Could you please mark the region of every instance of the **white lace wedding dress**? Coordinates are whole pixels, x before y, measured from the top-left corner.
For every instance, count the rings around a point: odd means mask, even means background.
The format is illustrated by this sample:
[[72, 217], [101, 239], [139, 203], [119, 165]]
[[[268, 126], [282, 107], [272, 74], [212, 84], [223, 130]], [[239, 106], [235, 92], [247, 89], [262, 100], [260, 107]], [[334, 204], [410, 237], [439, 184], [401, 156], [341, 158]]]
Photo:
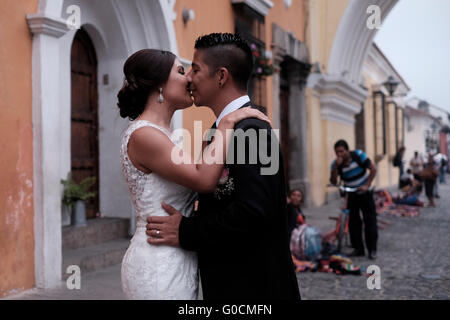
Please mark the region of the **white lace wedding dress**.
[[131, 135], [135, 130], [145, 126], [151, 126], [162, 131], [175, 143], [170, 132], [148, 121], [140, 120], [131, 123], [123, 135], [121, 149], [121, 155], [122, 171], [129, 188], [136, 219], [136, 230], [129, 247], [123, 259], [121, 273], [122, 288], [128, 299], [151, 300], [197, 300], [198, 286], [198, 279], [197, 258], [196, 254], [176, 247], [151, 245], [147, 242], [146, 227], [146, 217], [151, 216], [165, 216], [169, 215], [160, 207], [163, 200], [178, 210], [184, 215], [188, 215], [192, 210], [196, 194], [192, 191], [182, 186], [166, 180], [154, 173], [147, 174], [135, 168], [128, 156], [128, 142]]

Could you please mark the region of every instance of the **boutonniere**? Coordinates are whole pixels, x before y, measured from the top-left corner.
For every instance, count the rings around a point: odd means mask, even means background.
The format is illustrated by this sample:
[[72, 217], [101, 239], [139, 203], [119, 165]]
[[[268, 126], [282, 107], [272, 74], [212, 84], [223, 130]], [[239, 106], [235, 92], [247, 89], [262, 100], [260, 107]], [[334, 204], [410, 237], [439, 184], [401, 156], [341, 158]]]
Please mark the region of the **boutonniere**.
[[220, 200], [223, 196], [227, 195], [231, 195], [231, 194], [234, 189], [234, 187], [233, 178], [229, 176], [229, 170], [228, 168], [224, 168], [221, 174], [221, 176], [218, 182], [218, 184], [214, 192], [214, 197]]

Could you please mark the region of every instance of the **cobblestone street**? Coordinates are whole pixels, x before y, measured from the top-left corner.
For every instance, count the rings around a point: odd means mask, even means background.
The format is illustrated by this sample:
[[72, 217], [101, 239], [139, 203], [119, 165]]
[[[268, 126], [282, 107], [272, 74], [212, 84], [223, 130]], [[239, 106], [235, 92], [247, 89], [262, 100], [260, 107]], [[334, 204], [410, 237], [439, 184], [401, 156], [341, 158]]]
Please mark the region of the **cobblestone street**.
[[[373, 264], [379, 266], [381, 270], [381, 290], [368, 290], [366, 277], [350, 275], [341, 276], [333, 274], [305, 272], [296, 274], [299, 282], [302, 298], [306, 300], [327, 299], [450, 299], [450, 251], [448, 247], [450, 243], [450, 185], [439, 185], [440, 199], [436, 199], [436, 208], [421, 208], [419, 217], [411, 218], [381, 215], [380, 219], [393, 223], [379, 231], [378, 250], [378, 258], [374, 261], [369, 260], [366, 252], [366, 257], [354, 258], [352, 262], [365, 268]], [[315, 209], [305, 210], [307, 222], [313, 225], [321, 225], [322, 231], [330, 231], [326, 227], [331, 229], [334, 222], [327, 222], [325, 218], [330, 215], [336, 215], [337, 201], [335, 207], [331, 205]], [[423, 195], [421, 201], [426, 201]]]
[[[392, 223], [384, 229], [379, 230], [378, 257], [375, 261], [368, 260], [367, 257], [355, 258], [352, 262], [365, 268], [373, 263], [381, 268], [381, 290], [368, 290], [367, 285], [367, 277], [361, 276], [347, 275], [343, 276], [318, 272], [314, 273], [308, 272], [297, 274], [303, 300], [331, 299], [335, 300], [380, 299], [450, 299], [450, 251], [448, 247], [450, 243], [450, 184], [440, 186], [440, 192], [441, 198], [436, 200], [436, 208], [420, 208], [420, 217], [410, 218], [383, 215], [379, 218]], [[81, 290], [68, 290], [64, 281], [58, 288], [46, 290], [40, 289], [34, 289], [6, 298], [10, 299], [124, 299], [120, 283], [120, 264], [111, 267], [82, 275]], [[340, 201], [331, 201], [328, 205], [317, 208], [305, 209], [306, 220], [308, 224], [316, 226], [323, 232], [329, 232], [334, 226], [335, 222], [327, 218], [337, 214]]]

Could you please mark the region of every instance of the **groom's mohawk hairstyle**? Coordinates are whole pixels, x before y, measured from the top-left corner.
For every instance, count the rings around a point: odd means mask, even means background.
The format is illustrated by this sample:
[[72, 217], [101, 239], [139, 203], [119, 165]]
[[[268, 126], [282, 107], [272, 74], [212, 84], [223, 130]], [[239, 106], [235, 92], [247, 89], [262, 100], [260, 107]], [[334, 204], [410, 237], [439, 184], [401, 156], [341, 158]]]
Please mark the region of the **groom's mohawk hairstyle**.
[[253, 59], [252, 52], [248, 43], [237, 34], [225, 33], [212, 33], [207, 35], [201, 36], [195, 41], [195, 49], [207, 51], [207, 53], [204, 57], [205, 61], [209, 68], [211, 74], [215, 73], [220, 67], [225, 67], [230, 73], [236, 85], [243, 90], [247, 90], [247, 85], [252, 73], [253, 67]]

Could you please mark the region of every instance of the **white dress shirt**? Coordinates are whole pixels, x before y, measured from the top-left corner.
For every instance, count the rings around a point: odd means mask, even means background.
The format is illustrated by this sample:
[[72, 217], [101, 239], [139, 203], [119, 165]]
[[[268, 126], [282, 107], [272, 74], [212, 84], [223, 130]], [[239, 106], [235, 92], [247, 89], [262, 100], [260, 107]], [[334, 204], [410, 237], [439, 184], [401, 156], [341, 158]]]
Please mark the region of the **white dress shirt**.
[[222, 111], [218, 117], [216, 121], [216, 124], [217, 128], [219, 124], [221, 120], [221, 119], [230, 113], [238, 109], [244, 105], [246, 103], [250, 101], [250, 99], [248, 95], [244, 95], [230, 102]]

